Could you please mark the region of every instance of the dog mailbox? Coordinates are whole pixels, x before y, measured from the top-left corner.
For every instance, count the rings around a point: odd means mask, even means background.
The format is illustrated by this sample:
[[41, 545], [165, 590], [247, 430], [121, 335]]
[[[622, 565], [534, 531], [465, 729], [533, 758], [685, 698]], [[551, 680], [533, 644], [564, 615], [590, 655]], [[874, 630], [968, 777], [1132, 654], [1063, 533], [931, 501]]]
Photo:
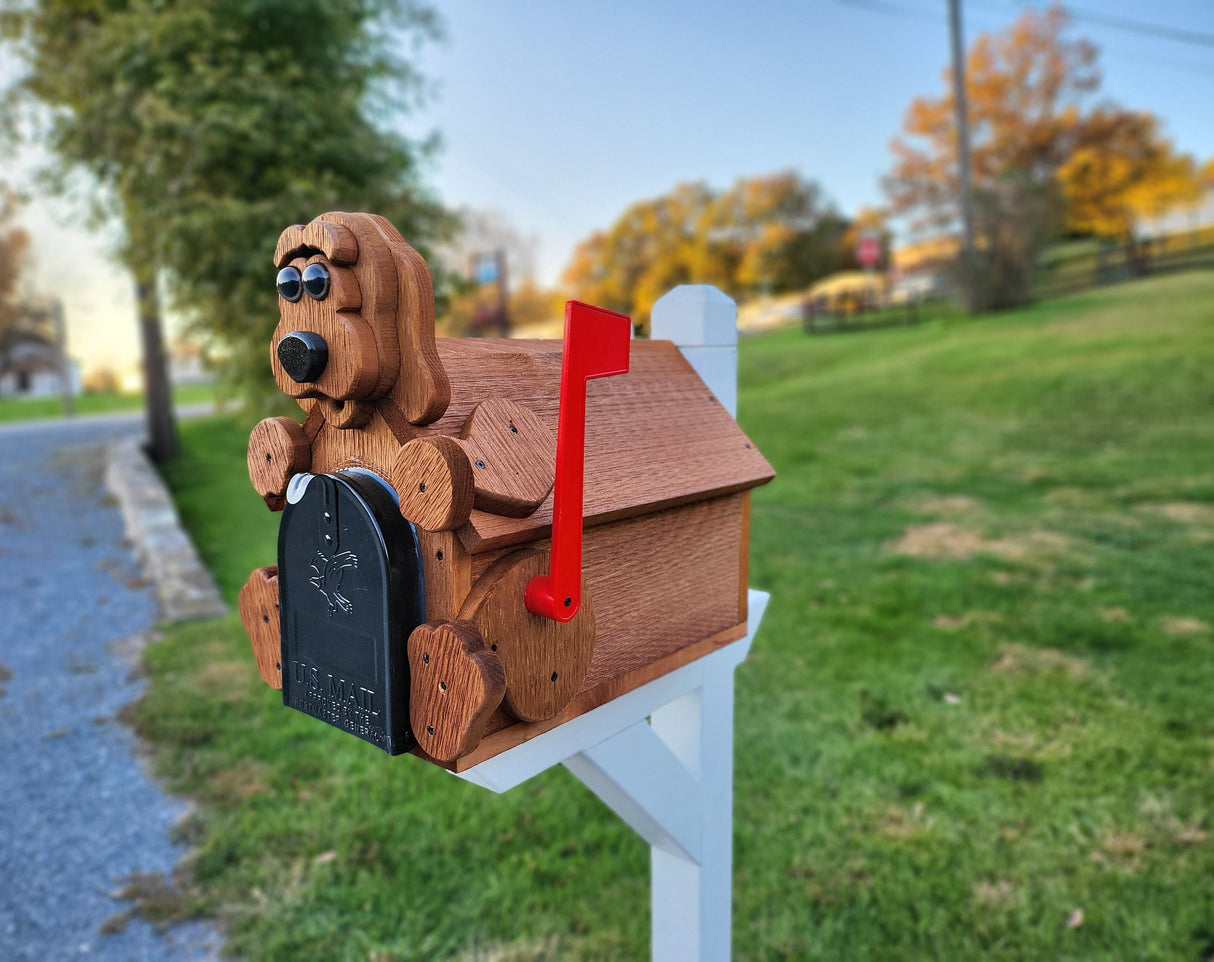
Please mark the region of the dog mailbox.
[[745, 635], [747, 618], [748, 490], [773, 478], [773, 471], [671, 342], [632, 340], [628, 317], [572, 301], [566, 308], [565, 341], [435, 339], [433, 297], [427, 265], [385, 218], [367, 214], [329, 213], [283, 232], [275, 253], [281, 316], [270, 352], [276, 382], [307, 413], [303, 422], [271, 417], [253, 429], [248, 454], [251, 481], [270, 509], [282, 512], [277, 565], [254, 570], [240, 595], [240, 609], [262, 676], [292, 706], [396, 754], [410, 750], [460, 772]]

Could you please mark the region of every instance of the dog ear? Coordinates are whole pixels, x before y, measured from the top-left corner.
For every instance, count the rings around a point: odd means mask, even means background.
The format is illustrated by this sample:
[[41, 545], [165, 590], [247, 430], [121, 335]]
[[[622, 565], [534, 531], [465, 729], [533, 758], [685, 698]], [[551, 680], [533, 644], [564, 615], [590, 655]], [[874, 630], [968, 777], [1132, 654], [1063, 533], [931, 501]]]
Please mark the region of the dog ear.
[[430, 273], [424, 258], [408, 244], [392, 224], [381, 215], [369, 215], [395, 260], [398, 282], [397, 316], [402, 368], [393, 390], [393, 395], [408, 421], [415, 425], [428, 424], [440, 418], [450, 404], [450, 384], [438, 354], [435, 342], [435, 323], [434, 300]]

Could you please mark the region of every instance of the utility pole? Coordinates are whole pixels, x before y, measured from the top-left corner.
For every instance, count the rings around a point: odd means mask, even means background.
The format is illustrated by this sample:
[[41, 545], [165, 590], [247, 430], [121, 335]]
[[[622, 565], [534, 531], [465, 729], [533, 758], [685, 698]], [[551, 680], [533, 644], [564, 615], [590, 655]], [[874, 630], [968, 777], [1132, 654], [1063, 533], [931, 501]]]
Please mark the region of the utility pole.
[[958, 135], [960, 201], [963, 225], [963, 260], [966, 290], [967, 309], [972, 310], [974, 305], [974, 287], [975, 257], [972, 203], [969, 132], [965, 76], [965, 55], [960, 4], [960, 0], [948, 0], [952, 51], [952, 66], [956, 123]]

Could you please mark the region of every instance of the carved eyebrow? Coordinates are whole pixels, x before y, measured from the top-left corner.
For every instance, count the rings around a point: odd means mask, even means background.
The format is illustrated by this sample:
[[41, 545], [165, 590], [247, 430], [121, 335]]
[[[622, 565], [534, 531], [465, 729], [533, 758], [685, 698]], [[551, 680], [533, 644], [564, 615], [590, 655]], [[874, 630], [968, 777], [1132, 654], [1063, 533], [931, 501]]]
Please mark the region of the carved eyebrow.
[[342, 225], [322, 220], [315, 220], [306, 225], [293, 225], [283, 231], [278, 241], [274, 257], [275, 266], [284, 267], [294, 256], [312, 251], [321, 251], [333, 264], [349, 266], [355, 263], [358, 256], [358, 242], [352, 231]]

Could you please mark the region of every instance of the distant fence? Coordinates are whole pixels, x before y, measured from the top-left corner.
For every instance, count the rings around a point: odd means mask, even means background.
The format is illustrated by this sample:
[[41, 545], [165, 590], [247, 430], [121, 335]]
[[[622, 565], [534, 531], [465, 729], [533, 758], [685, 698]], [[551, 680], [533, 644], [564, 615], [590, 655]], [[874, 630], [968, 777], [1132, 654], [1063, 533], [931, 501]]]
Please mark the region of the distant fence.
[[874, 329], [915, 324], [920, 320], [921, 307], [919, 299], [913, 298], [901, 303], [879, 304], [867, 299], [844, 299], [806, 298], [801, 305], [802, 326], [806, 333], [815, 334]]
[[[1130, 252], [1125, 246], [1092, 238], [1063, 243], [1047, 251], [1038, 267], [1033, 286], [1033, 298], [1040, 300], [1075, 293], [1148, 276], [1197, 269], [1214, 270], [1214, 225], [1143, 240]], [[930, 291], [893, 300], [884, 293], [850, 288], [805, 298], [801, 303], [801, 324], [807, 335], [879, 329], [916, 324], [953, 316], [961, 309], [952, 303], [956, 295], [937, 278]]]
[[1035, 297], [1047, 298], [1107, 285], [1144, 276], [1194, 269], [1214, 269], [1214, 226], [1197, 230], [1181, 232], [1144, 241], [1131, 253], [1122, 245], [1115, 246], [1094, 241], [1076, 245], [1049, 256], [1039, 269], [1034, 288]]

